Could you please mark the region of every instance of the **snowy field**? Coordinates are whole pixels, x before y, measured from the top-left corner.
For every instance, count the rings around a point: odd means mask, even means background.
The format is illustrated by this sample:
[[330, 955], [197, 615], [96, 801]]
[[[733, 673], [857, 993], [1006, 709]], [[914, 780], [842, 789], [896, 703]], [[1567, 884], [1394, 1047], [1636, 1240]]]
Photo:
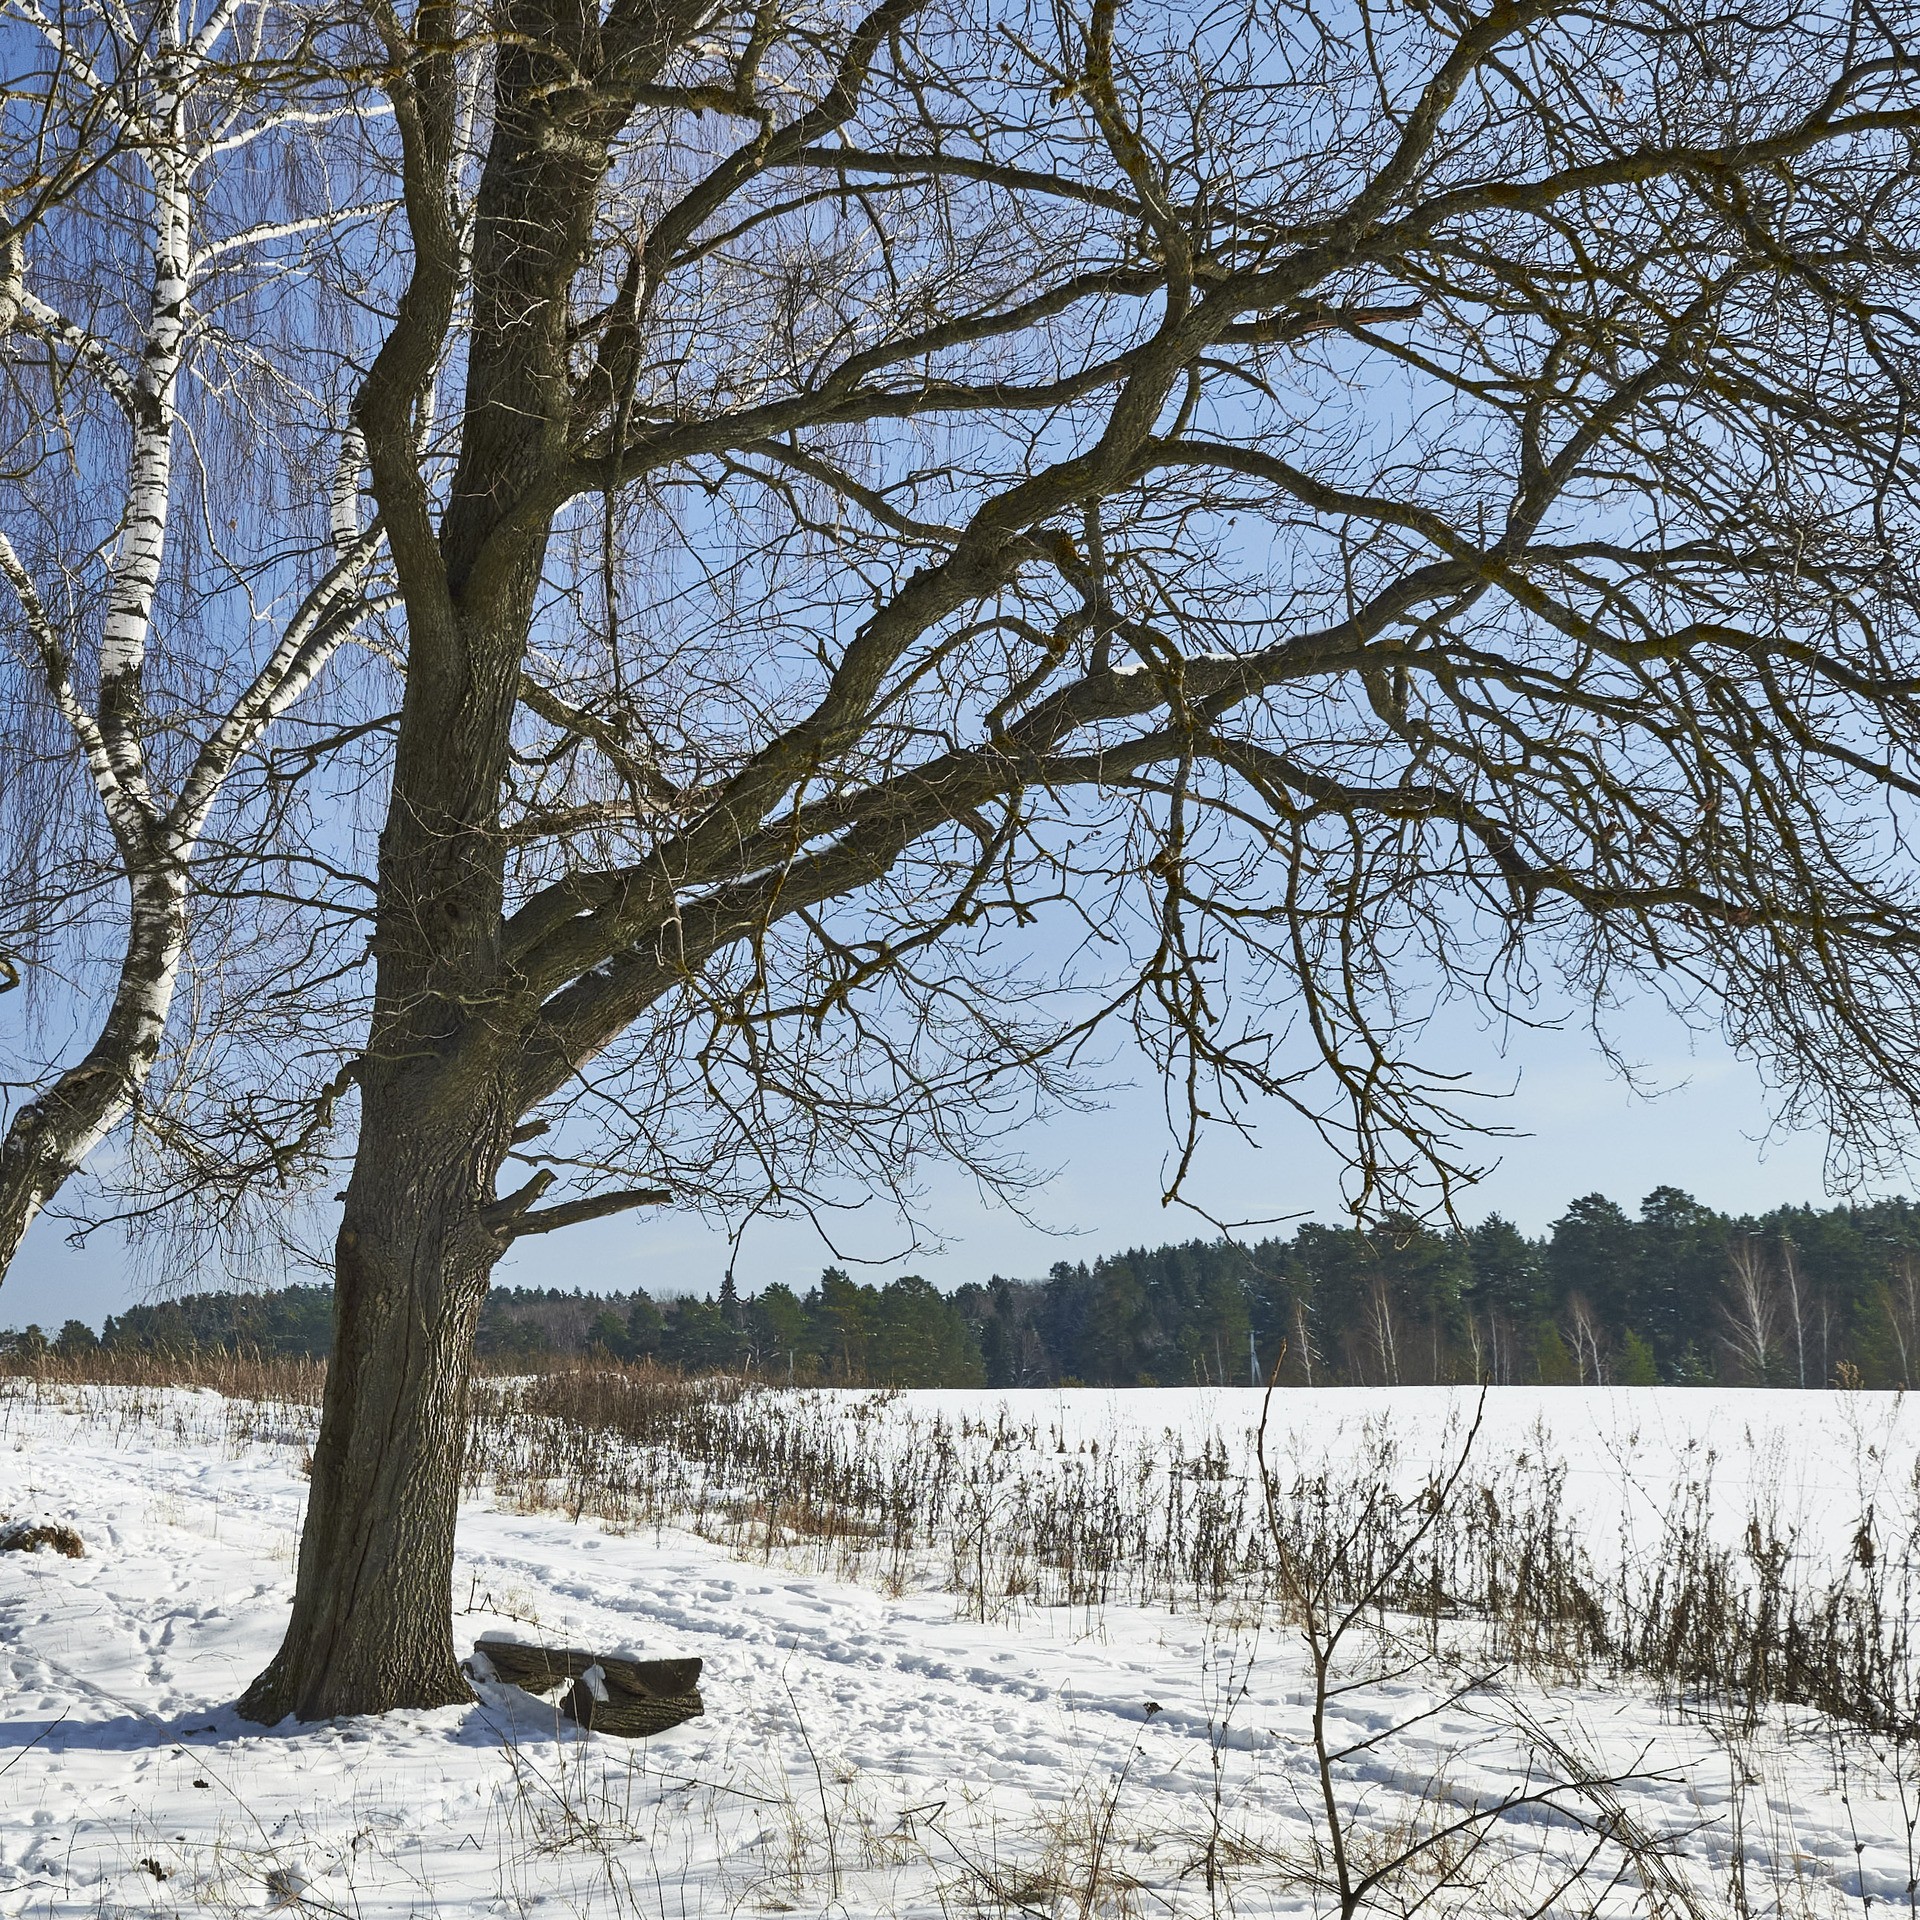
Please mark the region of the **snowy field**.
[[[273, 1650], [284, 1618], [303, 1492], [301, 1412], [249, 1437], [210, 1395], [95, 1391], [65, 1406], [0, 1399], [0, 1514], [67, 1521], [85, 1537], [85, 1558], [0, 1553], [0, 1915], [291, 1912], [337, 1915], [872, 1915], [1317, 1914], [1337, 1911], [1308, 1728], [1309, 1677], [1294, 1633], [1244, 1611], [1031, 1607], [989, 1625], [962, 1619], [935, 1574], [887, 1585], [844, 1580], [665, 1527], [629, 1533], [477, 1498], [463, 1510], [454, 1626], [462, 1650], [489, 1629], [614, 1651], [702, 1656], [707, 1716], [643, 1743], [581, 1738], [541, 1701], [492, 1685], [469, 1708], [264, 1732], [239, 1724], [228, 1704]], [[1335, 1697], [1338, 1814], [1361, 1863], [1509, 1795], [1532, 1800], [1428, 1853], [1428, 1882], [1383, 1887], [1368, 1909], [1403, 1914], [1437, 1878], [1436, 1910], [1484, 1915], [1630, 1912], [1818, 1915], [1912, 1910], [1916, 1793], [1912, 1766], [1883, 1742], [1784, 1712], [1746, 1733], [1665, 1708], [1645, 1687], [1537, 1685], [1492, 1672], [1459, 1695], [1427, 1666]], [[1841, 1550], [1863, 1504], [1911, 1500], [1920, 1411], [1882, 1396], [1508, 1389], [1491, 1395], [1479, 1455], [1560, 1458], [1599, 1555], [1653, 1542], [1675, 1486], [1711, 1468], [1735, 1521], [1751, 1493]], [[1212, 1436], [1244, 1460], [1258, 1395], [1151, 1391], [893, 1396], [868, 1425], [945, 1414], [993, 1425], [1000, 1403], [1049, 1450], [1125, 1446], [1175, 1430], [1192, 1451]], [[1387, 1421], [1416, 1472], [1458, 1433], [1472, 1396], [1414, 1391], [1290, 1393], [1275, 1400], [1279, 1456], [1336, 1457]]]

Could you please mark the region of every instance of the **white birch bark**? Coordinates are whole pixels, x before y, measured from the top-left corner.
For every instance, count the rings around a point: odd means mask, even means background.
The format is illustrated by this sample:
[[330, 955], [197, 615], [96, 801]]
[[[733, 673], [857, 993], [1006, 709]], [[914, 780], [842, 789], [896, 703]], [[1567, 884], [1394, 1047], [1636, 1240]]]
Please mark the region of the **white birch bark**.
[[221, 0], [200, 27], [163, 40], [131, 101], [122, 78], [114, 113], [135, 125], [150, 193], [151, 271], [137, 365], [125, 367], [113, 346], [57, 311], [27, 286], [27, 260], [17, 237], [0, 246], [0, 311], [6, 330], [59, 344], [111, 397], [129, 423], [125, 490], [98, 641], [98, 685], [91, 708], [75, 686], [72, 656], [28, 567], [0, 527], [0, 576], [11, 588], [39, 676], [76, 741], [119, 856], [127, 893], [124, 947], [114, 992], [88, 1051], [17, 1111], [0, 1142], [0, 1278], [38, 1214], [139, 1100], [160, 1053], [186, 949], [195, 854], [227, 778], [279, 717], [301, 696], [368, 610], [363, 593], [379, 535], [358, 527], [357, 486], [364, 450], [356, 432], [344, 435], [340, 468], [329, 504], [336, 561], [283, 628], [246, 687], [204, 739], [170, 803], [155, 792], [146, 749], [145, 673], [175, 499], [178, 391], [191, 342], [193, 273], [245, 245], [265, 245], [321, 223], [270, 222], [194, 253], [194, 176], [211, 158], [246, 146], [230, 122], [196, 146], [186, 104], [195, 81], [227, 54], [236, 0]]

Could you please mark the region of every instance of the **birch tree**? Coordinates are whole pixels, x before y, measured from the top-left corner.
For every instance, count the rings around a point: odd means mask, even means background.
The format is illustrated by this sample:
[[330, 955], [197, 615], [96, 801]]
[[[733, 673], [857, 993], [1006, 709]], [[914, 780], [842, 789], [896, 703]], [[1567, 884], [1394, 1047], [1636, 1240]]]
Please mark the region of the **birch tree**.
[[[360, 508], [360, 444], [324, 385], [338, 344], [321, 340], [316, 249], [341, 250], [378, 210], [343, 200], [328, 137], [359, 114], [349, 86], [305, 57], [320, 22], [288, 8], [225, 0], [132, 14], [110, 3], [49, 12], [35, 0], [12, 0], [3, 25], [14, 75], [5, 126], [15, 202], [0, 225], [0, 338], [6, 354], [9, 481], [0, 495], [0, 577], [11, 594], [19, 705], [10, 756], [17, 781], [37, 744], [43, 763], [15, 817], [18, 875], [63, 838], [51, 887], [17, 893], [10, 910], [16, 955], [55, 967], [63, 915], [72, 964], [82, 921], [109, 932], [111, 987], [97, 1011], [77, 983], [90, 1040], [80, 1057], [23, 1086], [0, 1146], [0, 1274], [41, 1210], [140, 1099], [161, 1048], [186, 949], [204, 838], [238, 770], [368, 616], [378, 537]], [[71, 769], [84, 775], [93, 809], [76, 811], [59, 786]]]
[[404, 280], [352, 403], [407, 625], [407, 671], [382, 838], [354, 1150], [336, 1246], [336, 1330], [287, 1638], [242, 1705], [264, 1722], [461, 1699], [449, 1600], [467, 1365], [490, 1270], [514, 1240], [636, 1205], [803, 1203], [831, 1175], [895, 1192], [923, 1156], [985, 1153], [995, 1124], [1118, 1021], [1166, 1072], [1176, 1186], [1205, 1132], [1258, 1095], [1291, 1102], [1350, 1153], [1361, 1203], [1430, 1198], [1471, 1171], [1459, 1083], [1421, 1054], [1422, 1015], [1445, 993], [1526, 1015], [1547, 981], [1599, 1009], [1631, 982], [1706, 1008], [1850, 1154], [1898, 1152], [1920, 1087], [1920, 928], [1909, 842], [1920, 688], [1911, 369], [1920, 107], [1913, 9], [1787, 4], [1260, 5], [784, 0], [363, 1], [357, 59], [390, 100], [405, 209]]
[[1763, 1243], [1754, 1235], [1743, 1235], [1728, 1244], [1726, 1294], [1723, 1305], [1724, 1337], [1732, 1361], [1750, 1385], [1768, 1385], [1779, 1360], [1779, 1297], [1775, 1274]]

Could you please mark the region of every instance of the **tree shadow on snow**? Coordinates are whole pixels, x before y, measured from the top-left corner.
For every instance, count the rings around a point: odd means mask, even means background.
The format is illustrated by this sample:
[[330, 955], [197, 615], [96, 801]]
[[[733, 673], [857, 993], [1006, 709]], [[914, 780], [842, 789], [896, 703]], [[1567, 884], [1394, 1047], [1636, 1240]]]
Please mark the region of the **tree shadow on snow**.
[[54, 1752], [120, 1752], [174, 1748], [189, 1755], [196, 1750], [214, 1751], [234, 1744], [329, 1739], [348, 1745], [372, 1742], [388, 1731], [434, 1730], [455, 1746], [490, 1750], [548, 1740], [573, 1741], [582, 1737], [575, 1725], [561, 1718], [554, 1705], [524, 1695], [518, 1702], [482, 1696], [467, 1707], [311, 1722], [288, 1719], [270, 1728], [241, 1718], [231, 1704], [202, 1708], [169, 1718], [128, 1711], [84, 1718], [77, 1712], [0, 1717], [0, 1776], [34, 1748]]

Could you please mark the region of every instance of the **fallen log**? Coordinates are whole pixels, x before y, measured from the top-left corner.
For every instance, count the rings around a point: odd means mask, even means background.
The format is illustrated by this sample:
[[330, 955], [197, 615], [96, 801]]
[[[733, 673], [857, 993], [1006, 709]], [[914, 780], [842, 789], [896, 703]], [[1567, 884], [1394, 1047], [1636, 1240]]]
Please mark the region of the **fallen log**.
[[542, 1696], [565, 1684], [569, 1688], [559, 1703], [561, 1712], [584, 1729], [633, 1739], [657, 1732], [702, 1714], [705, 1708], [697, 1687], [703, 1664], [699, 1657], [637, 1660], [570, 1647], [557, 1647], [483, 1638], [474, 1649], [499, 1679]]
[[626, 1690], [616, 1682], [610, 1668], [590, 1667], [572, 1686], [561, 1702], [561, 1711], [583, 1729], [633, 1739], [656, 1733], [704, 1713], [704, 1702], [695, 1689], [667, 1696]]

